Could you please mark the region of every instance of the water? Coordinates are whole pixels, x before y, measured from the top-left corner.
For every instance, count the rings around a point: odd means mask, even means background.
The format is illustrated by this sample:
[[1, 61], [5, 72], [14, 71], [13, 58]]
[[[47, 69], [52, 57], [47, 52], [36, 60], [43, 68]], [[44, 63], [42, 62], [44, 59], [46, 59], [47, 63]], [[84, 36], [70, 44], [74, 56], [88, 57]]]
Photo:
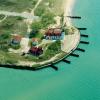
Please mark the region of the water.
[[[81, 48], [85, 48], [86, 49], [86, 53], [76, 52], [80, 54], [80, 58], [76, 58], [70, 57], [67, 59], [72, 60], [72, 64], [70, 65], [63, 63], [58, 64], [57, 66], [59, 66], [59, 71], [57, 72], [52, 69], [48, 68], [49, 69], [41, 70], [36, 72], [24, 71], [10, 69], [0, 68], [0, 100], [100, 100], [100, 60], [99, 62], [100, 56], [100, 33], [99, 29], [100, 8], [99, 3], [100, 5], [100, 0], [77, 0], [77, 2], [75, 6], [74, 15], [78, 15], [82, 16], [82, 20], [78, 20], [73, 22], [76, 26], [85, 27], [89, 28], [87, 29], [89, 30], [81, 32], [84, 33], [89, 34], [90, 38], [85, 40], [90, 41], [90, 45], [80, 45]], [[84, 40], [85, 39], [83, 37], [82, 40]]]

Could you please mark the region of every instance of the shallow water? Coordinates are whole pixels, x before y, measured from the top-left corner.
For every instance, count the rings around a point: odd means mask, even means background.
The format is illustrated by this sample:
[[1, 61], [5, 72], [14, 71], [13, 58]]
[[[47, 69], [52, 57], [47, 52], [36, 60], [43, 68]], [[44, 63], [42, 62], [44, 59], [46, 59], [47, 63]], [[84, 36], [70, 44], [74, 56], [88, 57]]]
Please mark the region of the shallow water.
[[74, 11], [73, 10], [74, 15], [77, 15], [82, 16], [82, 19], [80, 20], [73, 21], [74, 24], [79, 27], [87, 27], [88, 29], [87, 31], [83, 31], [82, 33], [87, 34], [89, 34], [89, 39], [86, 39], [82, 38], [82, 40], [85, 40], [90, 41], [90, 45], [82, 45], [81, 43], [80, 47], [86, 49], [86, 53], [82, 53], [77, 51], [78, 52], [75, 52], [80, 54], [80, 58], [69, 57], [68, 59], [72, 61], [72, 64], [69, 65], [64, 63], [60, 63], [56, 66], [59, 66], [59, 71], [57, 72], [50, 68], [34, 72], [27, 71], [23, 71], [10, 69], [0, 68], [0, 100], [100, 100], [100, 60], [99, 62], [100, 56], [100, 33], [99, 28], [100, 8], [99, 3], [100, 5], [100, 0], [77, 0]]

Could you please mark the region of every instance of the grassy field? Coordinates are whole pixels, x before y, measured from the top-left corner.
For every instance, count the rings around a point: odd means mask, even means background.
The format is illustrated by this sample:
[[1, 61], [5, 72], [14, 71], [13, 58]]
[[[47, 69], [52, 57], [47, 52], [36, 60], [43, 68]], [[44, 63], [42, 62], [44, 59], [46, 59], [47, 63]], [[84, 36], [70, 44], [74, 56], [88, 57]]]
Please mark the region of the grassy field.
[[32, 9], [33, 7], [34, 9], [34, 6], [37, 2], [37, 0], [0, 0], [0, 10], [13, 11], [21, 12]]
[[64, 6], [63, 8], [64, 2], [64, 0], [43, 0], [40, 4], [38, 8], [36, 9], [35, 14], [37, 15], [41, 15], [45, 13], [45, 12], [54, 13], [56, 15], [61, 15], [64, 11]]
[[0, 51], [0, 64], [16, 64], [19, 63], [17, 62], [21, 60], [28, 61], [22, 56], [21, 56], [18, 54], [11, 53], [5, 52], [1, 50]]
[[22, 35], [26, 34], [27, 29], [27, 25], [26, 24], [23, 20], [23, 19], [18, 18], [20, 17], [7, 17], [4, 21], [0, 23], [0, 34], [3, 33], [17, 34], [22, 34]]

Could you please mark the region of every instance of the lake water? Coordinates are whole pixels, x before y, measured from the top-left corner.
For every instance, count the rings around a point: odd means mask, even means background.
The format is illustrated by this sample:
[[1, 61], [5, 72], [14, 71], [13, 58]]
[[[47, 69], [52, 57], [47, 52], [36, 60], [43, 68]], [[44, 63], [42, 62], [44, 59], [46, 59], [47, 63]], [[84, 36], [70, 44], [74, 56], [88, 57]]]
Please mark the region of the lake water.
[[77, 0], [74, 11], [73, 10], [74, 15], [77, 15], [82, 16], [82, 19], [80, 20], [73, 21], [74, 24], [79, 27], [86, 27], [89, 29], [86, 31], [81, 32], [87, 35], [88, 33], [90, 37], [87, 39], [82, 38], [82, 40], [85, 40], [90, 41], [90, 45], [82, 45], [81, 43], [80, 47], [85, 49], [86, 51], [87, 52], [83, 53], [77, 51], [76, 53], [80, 54], [80, 58], [69, 57], [68, 59], [72, 61], [72, 64], [68, 65], [69, 64], [61, 63], [56, 66], [59, 66], [59, 71], [57, 72], [50, 68], [49, 68], [34, 72], [27, 71], [23, 71], [10, 69], [0, 68], [0, 100], [100, 100], [100, 27], [99, 29], [100, 20], [99, 22], [100, 16], [100, 0]]

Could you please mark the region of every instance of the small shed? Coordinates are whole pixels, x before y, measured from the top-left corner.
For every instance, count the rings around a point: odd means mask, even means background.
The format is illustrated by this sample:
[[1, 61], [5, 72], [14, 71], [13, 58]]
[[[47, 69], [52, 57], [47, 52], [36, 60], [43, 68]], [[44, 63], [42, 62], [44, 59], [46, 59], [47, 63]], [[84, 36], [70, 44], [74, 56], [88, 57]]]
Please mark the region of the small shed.
[[35, 56], [39, 56], [39, 55], [43, 54], [43, 50], [42, 47], [34, 47], [30, 48], [29, 52], [33, 55]]
[[38, 44], [39, 39], [37, 38], [32, 38], [32, 46], [37, 46]]
[[50, 40], [62, 40], [64, 37], [64, 31], [63, 33], [62, 29], [58, 28], [50, 28], [52, 29], [48, 29], [45, 33], [45, 39]]

